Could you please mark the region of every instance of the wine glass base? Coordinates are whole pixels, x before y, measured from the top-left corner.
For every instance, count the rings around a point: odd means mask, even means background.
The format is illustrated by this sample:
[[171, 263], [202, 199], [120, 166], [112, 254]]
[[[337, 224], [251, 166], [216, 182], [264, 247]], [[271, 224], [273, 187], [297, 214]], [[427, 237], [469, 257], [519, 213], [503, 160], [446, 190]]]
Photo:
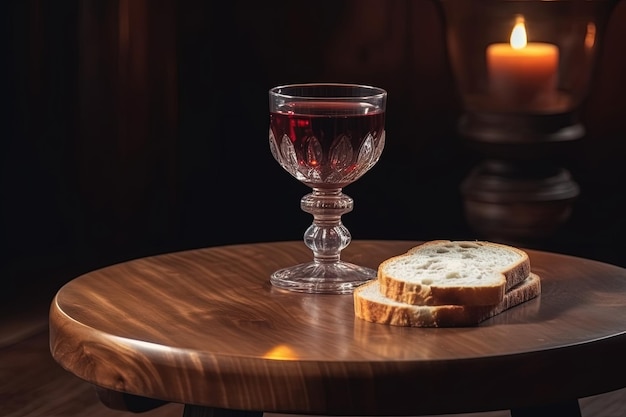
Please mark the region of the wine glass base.
[[347, 294], [352, 293], [355, 288], [371, 280], [376, 278], [376, 271], [370, 268], [364, 267], [350, 263], [341, 261], [334, 263], [323, 263], [314, 261], [281, 269], [273, 273], [270, 278], [271, 284], [279, 288], [297, 292], [310, 293], [341, 294]]

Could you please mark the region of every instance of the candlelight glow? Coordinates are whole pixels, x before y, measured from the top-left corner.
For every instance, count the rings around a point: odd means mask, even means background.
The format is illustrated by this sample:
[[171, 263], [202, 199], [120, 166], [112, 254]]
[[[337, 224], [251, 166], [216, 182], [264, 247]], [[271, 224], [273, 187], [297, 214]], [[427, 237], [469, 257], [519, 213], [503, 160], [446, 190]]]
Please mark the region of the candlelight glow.
[[521, 49], [526, 47], [527, 43], [527, 37], [525, 25], [523, 16], [516, 19], [516, 23], [512, 31], [510, 39], [510, 44], [513, 49]]
[[496, 102], [514, 109], [549, 109], [553, 104], [556, 96], [559, 59], [559, 48], [554, 44], [543, 42], [528, 42], [524, 17], [518, 14], [511, 34], [510, 42], [494, 43], [487, 46], [486, 55], [489, 83], [489, 92]]
[[277, 345], [268, 351], [263, 357], [268, 359], [283, 360], [297, 359], [298, 357], [297, 353], [287, 345]]
[[587, 48], [591, 48], [595, 45], [596, 33], [596, 28], [595, 23], [591, 22], [587, 24], [587, 29], [585, 39], [585, 45]]

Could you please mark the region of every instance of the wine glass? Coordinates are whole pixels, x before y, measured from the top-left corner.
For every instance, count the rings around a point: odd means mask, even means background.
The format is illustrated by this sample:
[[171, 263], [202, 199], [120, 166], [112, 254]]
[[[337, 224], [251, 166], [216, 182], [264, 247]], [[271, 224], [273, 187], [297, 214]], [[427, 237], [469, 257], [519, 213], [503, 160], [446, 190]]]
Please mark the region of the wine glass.
[[342, 192], [343, 188], [357, 180], [376, 164], [385, 145], [385, 112], [387, 92], [377, 87], [353, 84], [328, 83], [286, 84], [269, 90], [270, 108], [270, 120], [269, 141], [271, 153], [281, 166], [299, 181], [312, 188], [312, 192], [301, 198], [301, 209], [313, 215], [313, 222], [304, 234], [304, 244], [313, 251], [313, 261], [276, 270], [271, 276], [270, 281], [276, 287], [299, 292], [338, 294], [352, 293], [353, 289], [376, 277], [376, 270], [340, 260], [341, 251], [348, 246], [352, 236], [342, 222], [341, 216], [353, 210], [353, 199]]

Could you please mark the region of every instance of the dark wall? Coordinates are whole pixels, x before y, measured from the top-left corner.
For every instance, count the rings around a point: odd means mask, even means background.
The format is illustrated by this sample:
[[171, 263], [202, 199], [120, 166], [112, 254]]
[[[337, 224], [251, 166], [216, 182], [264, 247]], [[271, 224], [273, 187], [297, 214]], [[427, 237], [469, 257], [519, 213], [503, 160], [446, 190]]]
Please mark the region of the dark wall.
[[[283, 0], [210, 2], [195, 0], [91, 0], [56, 2], [30, 0], [4, 3], [0, 12], [3, 17], [2, 115], [0, 238], [3, 247], [0, 268], [4, 298], [38, 288], [46, 296], [75, 275], [115, 262], [166, 251], [225, 244], [277, 240], [299, 240], [312, 219], [299, 209], [299, 199], [309, 190], [287, 174], [272, 158], [267, 144], [267, 90], [276, 84], [312, 81], [341, 81], [374, 84], [388, 89], [387, 145], [380, 161], [372, 171], [344, 191], [355, 199], [355, 210], [343, 218], [355, 239], [374, 238], [397, 239], [477, 238], [465, 224], [458, 185], [476, 160], [457, 136], [455, 124], [461, 110], [447, 62], [441, 21], [432, 0], [351, 0], [308, 3]], [[583, 191], [569, 223], [552, 239], [545, 241], [545, 249], [570, 253], [626, 266], [620, 240], [626, 231], [624, 181], [626, 177], [626, 4], [620, 4], [611, 20], [596, 82], [582, 115], [590, 133], [566, 162]]]

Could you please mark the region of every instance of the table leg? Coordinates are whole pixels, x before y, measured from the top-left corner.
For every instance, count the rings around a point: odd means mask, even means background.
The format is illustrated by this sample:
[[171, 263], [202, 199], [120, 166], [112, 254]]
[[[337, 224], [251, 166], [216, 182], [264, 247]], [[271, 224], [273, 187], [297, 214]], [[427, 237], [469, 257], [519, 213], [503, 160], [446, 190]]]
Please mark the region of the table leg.
[[190, 405], [185, 405], [183, 415], [183, 417], [262, 417], [263, 413], [264, 412], [250, 411], [232, 410], [226, 409], [206, 407]]
[[578, 400], [573, 400], [567, 402], [555, 404], [511, 409], [511, 417], [582, 417], [579, 405]]
[[158, 400], [120, 392], [96, 386], [94, 386], [98, 397], [103, 404], [111, 409], [118, 410], [129, 411], [135, 413], [142, 413], [162, 406], [169, 403], [166, 401]]

